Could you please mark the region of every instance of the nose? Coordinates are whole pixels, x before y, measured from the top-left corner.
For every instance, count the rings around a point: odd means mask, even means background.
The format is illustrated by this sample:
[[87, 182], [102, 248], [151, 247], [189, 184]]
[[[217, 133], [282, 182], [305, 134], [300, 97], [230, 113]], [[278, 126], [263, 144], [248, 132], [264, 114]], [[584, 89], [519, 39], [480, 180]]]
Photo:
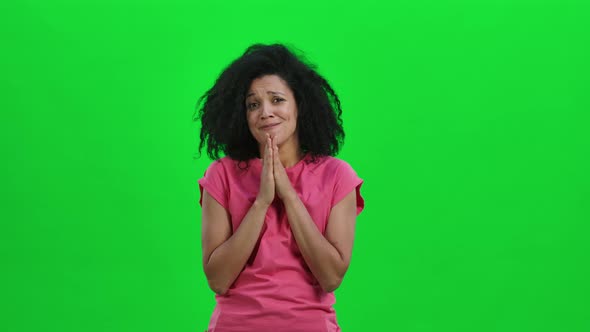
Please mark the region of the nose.
[[267, 100], [266, 102], [265, 100], [261, 105], [261, 111], [260, 115], [261, 119], [265, 119], [269, 117], [274, 117], [272, 105], [268, 104]]

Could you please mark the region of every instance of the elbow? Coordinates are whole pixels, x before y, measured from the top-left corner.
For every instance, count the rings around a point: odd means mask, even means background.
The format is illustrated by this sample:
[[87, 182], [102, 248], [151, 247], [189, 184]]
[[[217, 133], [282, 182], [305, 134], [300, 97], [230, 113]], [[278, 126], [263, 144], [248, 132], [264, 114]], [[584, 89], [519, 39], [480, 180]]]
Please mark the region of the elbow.
[[224, 285], [222, 285], [211, 280], [208, 280], [208, 283], [209, 287], [215, 294], [220, 295], [224, 295], [227, 293], [228, 289], [229, 288]]
[[207, 279], [208, 285], [211, 290], [215, 293], [219, 295], [225, 295], [229, 288], [229, 284], [228, 286], [226, 281], [225, 283], [217, 274], [217, 278], [209, 269], [208, 271], [207, 267], [206, 265], [204, 271]]
[[323, 292], [329, 293], [333, 292], [337, 289], [339, 285], [331, 285], [329, 286], [322, 286], [322, 289], [325, 291]]
[[335, 291], [341, 284], [348, 268], [349, 264], [348, 262], [344, 262], [338, 269], [334, 271], [331, 277], [327, 278], [322, 282], [320, 282], [320, 285], [323, 290], [328, 293]]
[[215, 293], [216, 294], [222, 296], [227, 294], [228, 289], [226, 288], [211, 288]]
[[215, 294], [220, 295], [225, 295], [230, 286], [223, 280], [217, 272], [212, 270], [210, 265], [204, 263], [203, 268], [203, 272], [205, 272], [205, 276], [207, 279], [207, 283], [209, 287]]
[[320, 285], [325, 292], [329, 293], [334, 291], [340, 286], [342, 282], [342, 278], [341, 277], [337, 277], [327, 282], [325, 282]]

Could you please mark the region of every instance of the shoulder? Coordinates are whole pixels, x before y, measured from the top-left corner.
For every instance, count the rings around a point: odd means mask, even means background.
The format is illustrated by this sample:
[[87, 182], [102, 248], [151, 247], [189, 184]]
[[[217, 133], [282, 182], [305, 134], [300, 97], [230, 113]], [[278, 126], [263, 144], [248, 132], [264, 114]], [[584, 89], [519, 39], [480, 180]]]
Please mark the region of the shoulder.
[[226, 157], [215, 160], [213, 160], [206, 169], [203, 176], [203, 181], [211, 181], [215, 180], [221, 183], [227, 183], [228, 179], [231, 175], [231, 169], [232, 161], [229, 157]]
[[201, 196], [199, 202], [202, 206], [203, 194], [203, 188], [218, 202], [226, 209], [228, 205], [227, 191], [230, 185], [229, 176], [227, 170], [228, 158], [223, 158], [212, 161], [205, 171], [203, 177], [198, 180]]
[[213, 160], [206, 169], [204, 173], [204, 176], [209, 176], [221, 174], [225, 172], [224, 169], [225, 169], [222, 160], [224, 158], [216, 160]]
[[325, 202], [332, 208], [352, 191], [356, 191], [357, 205], [357, 215], [364, 208], [364, 200], [361, 195], [360, 190], [361, 186], [364, 181], [357, 174], [350, 164], [350, 163], [342, 159], [330, 156], [326, 156], [316, 159], [316, 162], [310, 162], [308, 165], [308, 177], [306, 183], [317, 186], [327, 195]]
[[330, 156], [326, 156], [319, 158], [314, 162], [311, 162], [306, 166], [308, 179], [317, 179], [327, 186], [336, 186], [340, 183], [355, 183], [362, 182], [353, 167], [346, 161], [342, 159]]
[[237, 169], [239, 169], [239, 161], [232, 159], [228, 156], [212, 161], [210, 165], [208, 166], [207, 171], [208, 172], [225, 172], [223, 173], [233, 172]]
[[226, 156], [226, 157], [221, 158], [214, 161], [210, 164], [205, 172], [205, 177], [212, 176], [224, 179], [225, 182], [234, 183], [259, 174], [261, 170], [261, 166], [259, 161], [255, 159], [244, 161], [240, 161]]
[[320, 158], [315, 165], [311, 163], [312, 167], [309, 167], [315, 172], [321, 171], [320, 172], [329, 174], [334, 175], [338, 175], [344, 173], [349, 173], [354, 171], [351, 165], [346, 161], [339, 158], [334, 157], [330, 156], [326, 156]]

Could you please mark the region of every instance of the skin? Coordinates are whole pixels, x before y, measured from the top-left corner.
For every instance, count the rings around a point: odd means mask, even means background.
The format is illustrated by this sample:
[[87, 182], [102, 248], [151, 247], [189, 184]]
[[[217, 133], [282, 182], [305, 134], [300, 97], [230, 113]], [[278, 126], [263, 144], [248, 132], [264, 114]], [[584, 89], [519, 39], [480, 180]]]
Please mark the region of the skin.
[[[250, 131], [259, 144], [263, 165], [260, 186], [257, 197], [235, 233], [232, 234], [229, 213], [204, 190], [203, 195], [202, 241], [203, 247], [203, 266], [210, 288], [218, 294], [225, 294], [237, 277], [250, 256], [259, 237], [267, 210], [277, 194], [284, 205], [292, 232], [304, 259], [323, 290], [330, 293], [339, 287], [348, 268], [352, 254], [356, 217], [356, 197], [354, 189], [331, 209], [325, 236], [321, 234], [306, 208], [289, 181], [285, 168], [295, 165], [303, 156], [299, 144], [297, 133], [297, 109], [295, 99], [289, 86], [277, 75], [269, 75], [253, 80], [246, 100], [247, 118]], [[265, 127], [270, 124], [276, 124], [272, 127]]]
[[[297, 163], [303, 156], [299, 143], [299, 139], [297, 133], [297, 118], [298, 112], [295, 98], [292, 91], [285, 81], [276, 75], [267, 75], [253, 80], [245, 101], [247, 120], [250, 131], [259, 144], [260, 156], [264, 155], [264, 147], [268, 144], [267, 139], [270, 134], [273, 141], [280, 149], [280, 154], [279, 158], [285, 167], [289, 167]], [[267, 128], [264, 126], [275, 124], [275, 126]]]

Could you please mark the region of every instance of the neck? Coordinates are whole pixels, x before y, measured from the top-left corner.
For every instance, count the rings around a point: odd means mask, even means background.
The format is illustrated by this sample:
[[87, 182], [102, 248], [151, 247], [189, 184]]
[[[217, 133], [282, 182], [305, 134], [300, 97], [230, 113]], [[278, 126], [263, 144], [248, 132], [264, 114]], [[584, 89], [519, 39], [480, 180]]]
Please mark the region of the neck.
[[298, 145], [290, 145], [282, 144], [284, 145], [279, 147], [279, 158], [282, 164], [286, 168], [293, 166], [302, 159], [304, 155]]

